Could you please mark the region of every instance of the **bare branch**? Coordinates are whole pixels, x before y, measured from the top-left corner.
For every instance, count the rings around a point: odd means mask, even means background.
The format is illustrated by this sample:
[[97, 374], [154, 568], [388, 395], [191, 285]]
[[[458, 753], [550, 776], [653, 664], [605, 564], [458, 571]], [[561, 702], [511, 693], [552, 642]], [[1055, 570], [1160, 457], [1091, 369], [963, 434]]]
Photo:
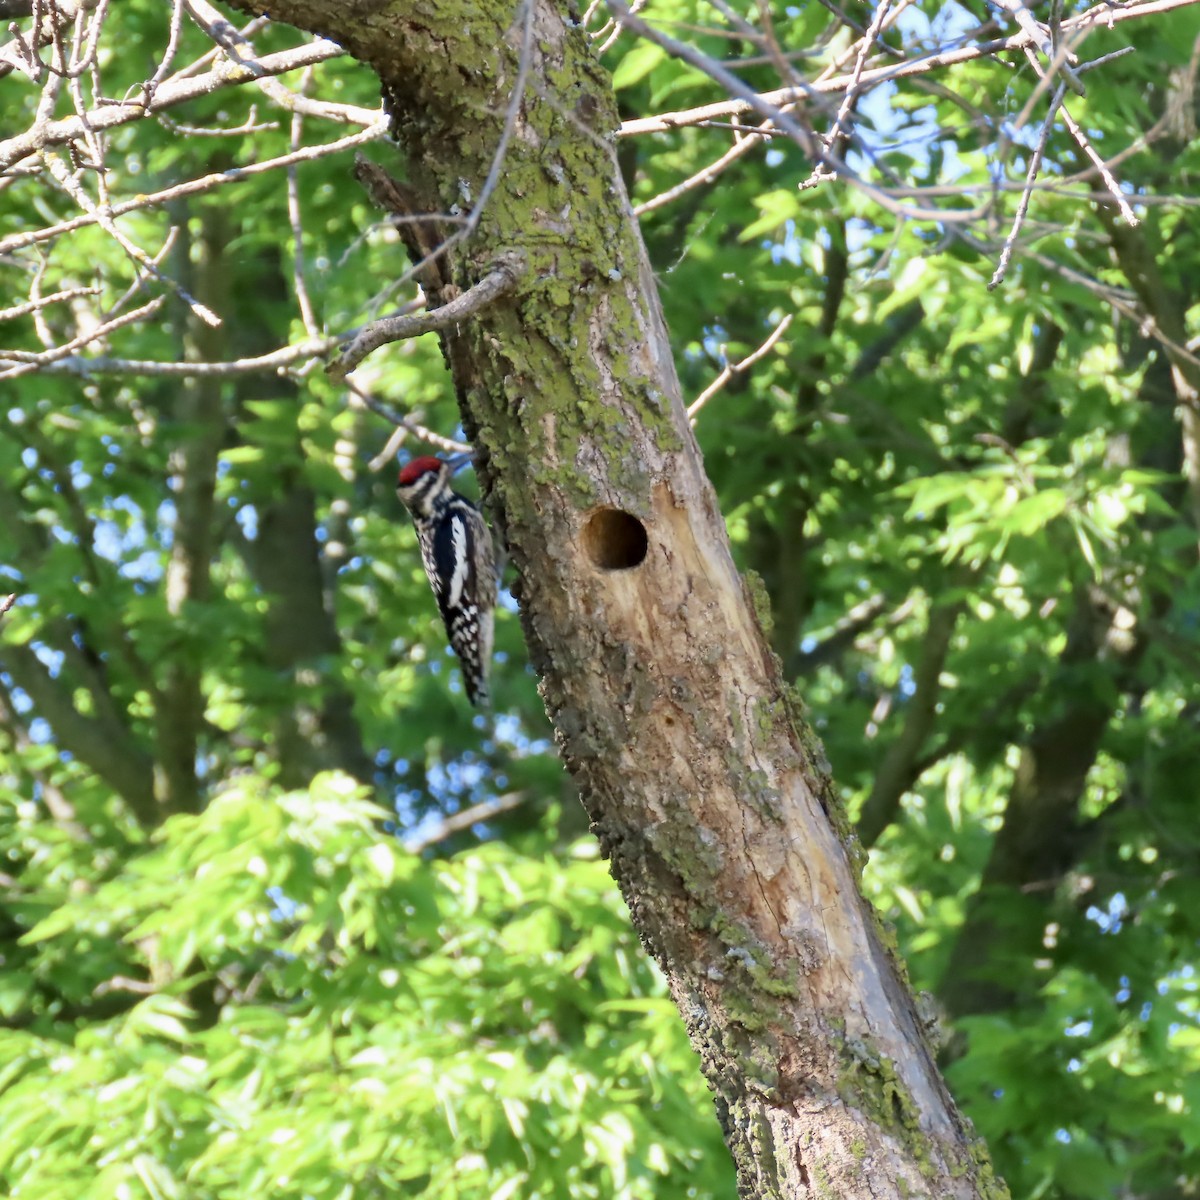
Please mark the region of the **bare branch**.
[[[620, 24], [640, 37], [661, 47], [672, 56], [696, 68], [720, 84], [729, 95], [737, 98], [732, 108], [707, 114], [705, 120], [754, 110], [792, 137], [811, 158], [821, 158], [820, 148], [812, 131], [801, 126], [779, 107], [779, 103], [792, 103], [815, 96], [814, 90], [808, 83], [780, 90], [787, 95], [757, 94], [719, 62], [690, 45], [674, 38], [651, 26], [635, 15], [624, 0], [608, 0], [608, 6], [615, 14]], [[639, 128], [638, 132], [659, 131], [674, 127], [668, 123], [655, 130]], [[625, 125], [619, 133], [625, 136]]]
[[223, 14], [205, 0], [184, 0], [188, 15], [218, 44], [233, 63], [246, 69], [254, 79], [257, 85], [276, 105], [290, 112], [337, 121], [344, 121], [351, 106], [312, 100], [294, 92], [275, 80], [271, 74], [260, 71], [261, 62], [252, 45]]
[[[321, 359], [337, 347], [343, 338], [327, 337], [302, 342], [283, 347], [264, 355], [221, 362], [173, 362], [127, 359], [104, 356], [89, 358], [74, 355], [38, 363], [33, 369], [43, 372], [77, 375], [84, 377], [95, 375], [137, 375], [180, 378], [195, 377], [233, 377], [251, 374], [276, 373], [296, 362]], [[0, 363], [11, 354], [0, 349]], [[0, 371], [0, 380], [9, 376]]]
[[[617, 133], [621, 137], [668, 131], [706, 121], [740, 115], [750, 111], [762, 111], [760, 104], [777, 105], [793, 104], [811, 96], [843, 93], [850, 85], [853, 75], [844, 75], [819, 80], [810, 84], [782, 88], [754, 95], [753, 101], [737, 92], [734, 98], [688, 109], [624, 122]], [[1012, 36], [941, 51], [889, 66], [863, 70], [858, 84], [866, 86], [932, 72], [967, 61], [996, 56], [1003, 52], [1023, 50], [1031, 43], [1028, 35], [1023, 32]], [[1062, 23], [1063, 33], [1079, 32], [1194, 5], [1200, 0], [1128, 0], [1124, 3], [1102, 3]]]
[[[189, 307], [197, 318], [213, 327], [219, 327], [222, 321], [213, 311], [195, 299], [176, 281], [161, 271], [147, 253], [129, 239], [117, 228], [105, 203], [97, 205], [55, 154], [47, 152], [42, 155], [42, 160], [51, 175], [83, 209], [93, 215], [96, 221], [142, 269], [170, 289]], [[103, 178], [103, 172], [98, 172], [98, 178]]]
[[[292, 233], [292, 266], [293, 284], [305, 331], [312, 337], [318, 337], [320, 332], [305, 278], [305, 261], [303, 241], [303, 226], [298, 173], [294, 163], [287, 167], [287, 204]], [[290, 146], [293, 154], [299, 150], [304, 119], [302, 113], [295, 111], [292, 116], [290, 135]], [[311, 81], [313, 68], [307, 68], [302, 78], [300, 89], [303, 94]]]
[[400, 449], [411, 433], [405, 425], [397, 425], [392, 431], [380, 452], [373, 457], [368, 463], [368, 470], [374, 473], [379, 471], [393, 462]]
[[[624, 0], [608, 0], [609, 5], [624, 26], [667, 51], [671, 55], [705, 73], [737, 99], [734, 108], [715, 106], [702, 119], [745, 111], [746, 107], [755, 111], [792, 138], [813, 161], [825, 167], [827, 171], [851, 183], [888, 211], [899, 217], [938, 222], [944, 226], [970, 224], [986, 212], [986, 205], [969, 210], [937, 209], [907, 204], [894, 198], [888, 190], [863, 178], [849, 167], [832, 147], [825, 147], [812, 130], [801, 124], [771, 99], [777, 96], [782, 103], [793, 104], [805, 97], [824, 106], [817, 87], [805, 84], [772, 93], [758, 94], [720, 63], [689, 44], [678, 41], [634, 16]], [[877, 158], [870, 148], [858, 142], [858, 148], [871, 160]], [[651, 131], [650, 127], [639, 126], [638, 132]], [[668, 124], [654, 128], [659, 130], [673, 127]]]
[[[109, 213], [113, 218], [133, 211], [158, 206], [181, 197], [205, 192], [227, 183], [236, 182], [269, 171], [321, 158], [384, 136], [387, 130], [387, 122], [380, 120], [366, 129], [333, 142], [305, 148], [265, 161], [210, 174], [155, 192], [137, 196], [110, 206]], [[93, 211], [53, 225], [0, 239], [0, 255], [62, 235], [99, 222], [100, 216]]]
[[1093, 164], [1126, 222], [1131, 226], [1137, 226], [1139, 222], [1117, 181], [1102, 158], [1094, 149], [1082, 128], [1064, 105], [1061, 110], [1064, 122], [1082, 151]]
[[[488, 173], [472, 208], [457, 230], [409, 268], [391, 287], [397, 287], [414, 278], [423, 279], [428, 273], [428, 269], [454, 246], [472, 235], [477, 228], [487, 202], [500, 179], [503, 165], [524, 97], [532, 58], [534, 5], [533, 0], [523, 0], [514, 21], [524, 22], [517, 72], [505, 117], [505, 121]], [[369, 164], [359, 163], [367, 168], [359, 177], [369, 179], [368, 189], [377, 188], [384, 174], [377, 169], [371, 170]], [[335, 379], [343, 377], [354, 367], [337, 363], [330, 371]], [[379, 344], [399, 338], [389, 337]], [[417, 334], [404, 334], [399, 337], [409, 337]], [[426, 218], [417, 218], [422, 223]]]
[[248, 117], [241, 125], [235, 126], [207, 127], [176, 121], [168, 117], [163, 113], [155, 114], [156, 121], [171, 133], [183, 136], [201, 138], [224, 138], [235, 137], [242, 138], [247, 135], [279, 128], [279, 122], [273, 120], [259, 121], [256, 107], [252, 105]]
[[[772, 121], [765, 121], [732, 146], [719, 158], [691, 176], [648, 201], [635, 207], [634, 214], [639, 217], [671, 203], [694, 188], [712, 183], [734, 163], [761, 144], [764, 139], [774, 133]], [[784, 106], [785, 111], [795, 106]], [[702, 126], [711, 122], [700, 122]]]
[[994, 5], [1013, 18], [1029, 39], [1029, 48], [1036, 47], [1052, 64], [1051, 70], [1046, 72], [1047, 77], [1059, 72], [1068, 86], [1081, 97], [1086, 96], [1086, 89], [1073, 70], [1067, 65], [1065, 51], [1056, 48], [1050, 30], [1040, 25], [1022, 0], [990, 0]]
[[411, 853], [418, 854], [443, 841], [478, 824], [492, 819], [518, 807], [529, 799], [529, 792], [520, 791], [505, 794], [480, 803], [446, 817], [436, 826], [427, 833], [405, 840], [405, 848]]
[[785, 315], [761, 346], [736, 364], [726, 364], [718, 376], [697, 398], [688, 408], [688, 415], [694, 425], [697, 415], [707, 402], [724, 387], [735, 374], [743, 373], [768, 353], [785, 333], [794, 318], [794, 314], [790, 313]]
[[[712, 183], [735, 162], [754, 149], [760, 140], [780, 135], [768, 119], [757, 126], [751, 127], [714, 121], [697, 121], [696, 127], [733, 128], [741, 137], [719, 158], [680, 183], [634, 209], [635, 216], [640, 216], [671, 203], [694, 188]], [[888, 50], [886, 43], [878, 42], [879, 33], [891, 26], [912, 0], [899, 0], [887, 9], [875, 36], [879, 45]], [[860, 46], [868, 43], [865, 37], [837, 56], [822, 73], [819, 79], [825, 79], [856, 55]], [[791, 112], [795, 107], [795, 103], [780, 105], [782, 111]]]
[[[846, 90], [832, 127], [825, 140], [830, 150], [835, 150], [861, 90], [860, 82], [867, 56], [883, 27], [891, 0], [880, 0], [867, 31], [862, 39], [851, 75], [851, 81]], [[803, 191], [822, 177], [824, 164], [818, 163], [808, 181], [799, 185]]]
[[1029, 159], [1026, 180], [1010, 232], [1005, 242], [995, 271], [987, 286], [988, 291], [994, 290], [1003, 280], [1018, 236], [1027, 212], [1035, 181], [1039, 172], [1048, 138], [1065, 93], [1065, 82], [1056, 88], [1043, 122], [1042, 132], [1036, 147]]
[[[344, 52], [334, 43], [319, 39], [294, 48], [240, 64], [222, 60], [206, 73], [194, 77], [169, 79], [155, 90], [153, 96], [115, 104], [102, 104], [86, 113], [56, 120], [48, 119], [53, 110], [49, 82], [43, 94], [44, 104], [39, 107], [39, 117], [26, 132], [0, 142], [0, 171], [4, 171], [48, 146], [65, 144], [83, 137], [86, 131], [111, 129], [224, 88], [236, 86], [255, 79], [282, 74], [339, 56]], [[366, 127], [379, 123], [381, 112], [350, 105], [327, 104], [322, 115], [331, 120]]]
[[0, 350], [0, 364], [6, 360], [18, 364], [0, 371], [0, 379], [10, 379], [39, 370], [68, 357], [73, 351], [102, 338], [119, 328], [145, 318], [158, 310], [166, 302], [166, 297], [160, 295], [139, 308], [100, 324], [67, 343], [41, 352], [31, 352], [15, 350]]
[[159, 86], [166, 77], [177, 52], [181, 35], [184, 6], [183, 0], [172, 0], [172, 12], [167, 46], [162, 59], [154, 74], [145, 84], [143, 93], [145, 97], [152, 97]]
[[514, 253], [503, 257], [482, 280], [456, 298], [434, 310], [414, 315], [384, 318], [366, 325], [326, 370], [334, 381], [342, 380], [376, 349], [386, 344], [445, 329], [481, 311], [512, 290], [524, 269], [524, 260]]
[[351, 393], [350, 407], [364, 407], [392, 423], [396, 428], [381, 452], [372, 459], [368, 465], [371, 471], [377, 471], [390, 462], [405, 439], [411, 435], [441, 450], [452, 453], [468, 453], [472, 451], [470, 444], [447, 438], [436, 433], [420, 423], [421, 411], [417, 411], [406, 417], [399, 414], [390, 406], [379, 400], [352, 380], [346, 380], [346, 385]]
[[50, 305], [70, 300], [86, 295], [98, 295], [101, 290], [98, 286], [71, 288], [45, 296], [36, 297], [28, 302], [0, 310], [0, 321], [15, 319], [40, 310]]

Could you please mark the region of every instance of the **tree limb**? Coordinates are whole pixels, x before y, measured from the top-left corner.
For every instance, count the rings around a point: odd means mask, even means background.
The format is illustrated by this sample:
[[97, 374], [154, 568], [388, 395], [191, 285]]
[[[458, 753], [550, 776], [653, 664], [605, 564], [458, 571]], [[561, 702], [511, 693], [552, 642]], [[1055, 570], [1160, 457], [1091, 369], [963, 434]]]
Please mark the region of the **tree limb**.
[[905, 718], [901, 732], [891, 744], [876, 772], [871, 792], [864, 805], [856, 826], [858, 835], [864, 846], [871, 847], [894, 818], [903, 795], [916, 780], [915, 767], [919, 754], [935, 724], [941, 688], [940, 679], [958, 620], [965, 607], [965, 599], [959, 598], [935, 604], [931, 608], [919, 658], [913, 674], [915, 692], [905, 706]]
[[160, 817], [155, 800], [152, 758], [112, 712], [98, 712], [93, 716], [85, 716], [74, 706], [63, 680], [53, 679], [29, 645], [10, 645], [0, 648], [3, 664], [19, 687], [28, 694], [38, 712], [52, 728], [57, 744], [99, 775], [122, 798], [143, 828], [155, 828]]
[[372, 322], [359, 331], [326, 371], [332, 380], [341, 381], [376, 349], [386, 344], [419, 336], [429, 332], [446, 330], [479, 313], [513, 290], [524, 269], [523, 260], [519, 254], [506, 254], [499, 257], [486, 277], [460, 295], [434, 310], [412, 315], [385, 318]]

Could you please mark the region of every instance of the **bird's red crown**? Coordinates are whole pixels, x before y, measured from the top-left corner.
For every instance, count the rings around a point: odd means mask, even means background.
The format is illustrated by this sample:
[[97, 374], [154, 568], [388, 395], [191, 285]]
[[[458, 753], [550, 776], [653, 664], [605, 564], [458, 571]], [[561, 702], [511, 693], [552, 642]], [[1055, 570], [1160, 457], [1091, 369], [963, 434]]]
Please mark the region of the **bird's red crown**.
[[443, 465], [442, 460], [431, 456], [422, 456], [413, 459], [403, 466], [399, 474], [398, 481], [398, 487], [408, 487], [428, 471], [439, 471]]

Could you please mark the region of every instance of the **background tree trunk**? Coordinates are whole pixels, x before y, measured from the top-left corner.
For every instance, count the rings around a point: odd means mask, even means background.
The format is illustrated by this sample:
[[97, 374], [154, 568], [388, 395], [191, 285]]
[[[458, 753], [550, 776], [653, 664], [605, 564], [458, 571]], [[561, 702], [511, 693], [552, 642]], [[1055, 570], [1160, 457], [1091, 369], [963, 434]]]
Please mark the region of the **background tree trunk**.
[[[618, 123], [609, 85], [579, 32], [548, 2], [513, 7], [493, 2], [421, 4], [280, 0], [271, 16], [334, 38], [380, 76], [417, 204], [429, 213], [466, 211], [484, 190], [500, 146], [507, 148], [477, 230], [443, 261], [442, 271], [459, 290], [480, 280], [499, 253], [519, 255], [525, 266], [516, 294], [445, 338], [447, 353], [490, 500], [521, 577], [519, 593], [527, 638], [563, 753], [643, 939], [662, 967], [703, 1061], [745, 1196], [966, 1197], [1006, 1194], [940, 1080], [900, 969], [857, 886], [857, 871], [818, 745], [802, 722], [764, 637], [753, 596], [735, 570], [721, 516], [688, 424], [650, 270], [619, 172], [611, 134]], [[518, 85], [524, 97], [510, 129], [505, 114]]]

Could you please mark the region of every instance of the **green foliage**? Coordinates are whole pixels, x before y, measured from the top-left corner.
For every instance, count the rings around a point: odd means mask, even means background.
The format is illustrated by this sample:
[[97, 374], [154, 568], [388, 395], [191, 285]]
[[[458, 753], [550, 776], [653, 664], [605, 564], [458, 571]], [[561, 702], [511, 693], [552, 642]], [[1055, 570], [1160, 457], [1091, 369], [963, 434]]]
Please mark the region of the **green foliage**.
[[[1033, 193], [1033, 259], [1017, 253], [999, 290], [986, 290], [997, 260], [934, 222], [897, 221], [851, 187], [796, 190], [812, 168], [777, 138], [728, 173], [644, 217], [687, 399], [698, 395], [722, 368], [760, 346], [785, 312], [796, 318], [775, 349], [706, 404], [696, 428], [737, 549], [772, 594], [776, 649], [802, 690], [852, 814], [866, 802], [918, 699], [913, 693], [935, 604], [963, 604], [942, 666], [935, 711], [895, 818], [874, 848], [864, 882], [896, 934], [916, 987], [949, 994], [961, 938], [988, 944], [1004, 995], [996, 1012], [942, 1015], [950, 1082], [1016, 1197], [1061, 1198], [1174, 1194], [1200, 1181], [1195, 944], [1200, 932], [1190, 900], [1199, 844], [1193, 819], [1200, 653], [1195, 519], [1180, 483], [1181, 448], [1168, 362], [1135, 321], [1114, 320], [1096, 286], [1131, 288], [1092, 209], [1068, 191]], [[1026, 149], [1001, 161], [984, 122], [1020, 112], [1036, 81], [1030, 71], [975, 62], [940, 78], [962, 101], [902, 87], [869, 112], [887, 125], [878, 160], [914, 187], [953, 183], [965, 208], [1002, 180], [1019, 187]], [[981, 927], [971, 902], [991, 861], [1027, 746], [1060, 721], [1065, 742], [1042, 765], [1077, 754], [1072, 713], [1113, 706], [1068, 817], [1044, 835], [1064, 843], [1058, 874], [1024, 878], [1013, 868], [993, 900], [999, 929]], [[1109, 156], [1159, 119], [1199, 30], [1194, 14], [1157, 25], [1095, 34], [1087, 58], [1133, 43], [1137, 51], [1088, 76], [1087, 102], [1069, 96], [1068, 108]], [[1169, 206], [1199, 165], [1196, 142], [1167, 140], [1168, 149], [1131, 152], [1117, 175], [1149, 203], [1138, 211], [1154, 268], [1196, 336], [1195, 225]], [[729, 144], [703, 127], [639, 140], [633, 199], [643, 203], [717, 159]], [[680, 108], [713, 100], [716, 89], [674, 95], [697, 71], [668, 60], [639, 81], [641, 103]], [[869, 597], [880, 597], [879, 615], [832, 658], [820, 657], [844, 618]], [[1079, 170], [1078, 149], [1059, 125], [1049, 139], [1043, 177]], [[807, 26], [799, 45], [816, 45], [835, 20], [821, 6], [803, 6], [792, 19]], [[1098, 625], [1114, 636], [1081, 653], [1081, 620], [1099, 596]], [[677, 3], [670, 10], [682, 24], [712, 24], [707, 7]], [[1017, 198], [994, 209], [1002, 238]], [[731, 52], [717, 41], [689, 36], [718, 58]], [[1118, 661], [1133, 640], [1133, 664]]]
[[382, 813], [345, 777], [322, 775], [304, 792], [278, 794], [251, 782], [224, 789], [199, 816], [176, 816], [94, 890], [47, 882], [36, 896], [19, 893], [12, 915], [19, 921], [46, 910], [20, 940], [31, 990], [19, 1026], [0, 1033], [0, 1186], [22, 1197], [219, 1196], [330, 1197], [483, 1195], [637, 1197], [728, 1194], [731, 1169], [689, 1047], [661, 980], [642, 956], [595, 846], [581, 843], [557, 858], [492, 844], [435, 862], [408, 854], [378, 832]]
[[[392, 430], [317, 372], [207, 380], [81, 372], [27, 374], [7, 382], [0, 452], [0, 593], [21, 593], [2, 625], [0, 683], [0, 1190], [18, 1197], [729, 1196], [732, 1184], [709, 1101], [678, 1020], [583, 832], [584, 820], [552, 750], [514, 611], [499, 614], [495, 720], [468, 710], [389, 472], [367, 470]], [[1086, 76], [1088, 94], [1067, 106], [1139, 203], [1142, 274], [1118, 257], [1065, 129], [1050, 131], [1043, 181], [1004, 284], [986, 290], [1025, 175], [1030, 133], [1000, 144], [1038, 84], [1025, 61], [960, 63], [929, 88], [891, 85], [859, 108], [879, 167], [960, 212], [989, 201], [990, 246], [958, 237], [954, 223], [897, 216], [838, 180], [800, 191], [813, 165], [781, 137], [642, 219], [687, 399], [794, 317], [778, 344], [705, 404], [695, 430], [743, 566], [761, 575], [773, 604], [775, 649], [805, 698], [852, 814], [866, 804], [909, 720], [934, 614], [958, 605], [928, 729], [864, 878], [922, 990], [949, 995], [964, 939], [988, 946], [993, 1007], [947, 1015], [948, 1078], [1018, 1198], [1190, 1195], [1200, 1186], [1200, 1052], [1197, 1005], [1200, 584], [1171, 365], [1137, 305], [1153, 274], [1195, 351], [1197, 224], [1186, 205], [1200, 161], [1186, 116], [1196, 15], [1184, 8], [1089, 34], [1087, 56], [1136, 47]], [[120, 219], [121, 231], [154, 254], [178, 230], [164, 268], [222, 312], [222, 331], [199, 330], [179, 302], [112, 334], [103, 352], [135, 360], [236, 359], [300, 341], [284, 177], [276, 171]], [[303, 274], [322, 330], [343, 331], [410, 298], [391, 289], [401, 251], [351, 176], [350, 152], [301, 164]], [[114, 198], [269, 159], [290, 149], [291, 126], [252, 89], [222, 89], [173, 114], [188, 124], [254, 132], [206, 139], [143, 121], [109, 131], [107, 185]], [[198, 675], [197, 794], [147, 822], [95, 764], [97, 746], [161, 769], [174, 727], [161, 716], [188, 670]], [[113, 238], [91, 226], [0, 260], [5, 294], [97, 285], [103, 312], [139, 275]], [[460, 418], [435, 338], [393, 345], [357, 373], [373, 394], [453, 437]], [[705, 74], [623, 34], [604, 52], [626, 117], [719, 100]], [[719, 124], [617, 142], [635, 204], [707, 168], [732, 146]], [[121, 0], [99, 58], [107, 97], [139, 86], [166, 45], [171, 6]], [[190, 453], [212, 452], [207, 586], [172, 604], [166, 584], [178, 553]], [[823, 5], [770, 5], [775, 36], [807, 73], [844, 51], [849, 37]], [[1030, 750], [1057, 730], [1063, 762], [1093, 750], [1056, 824], [1044, 802], [1016, 811]], [[34, 175], [5, 186], [3, 236], [75, 216], [73, 198]], [[656, 0], [651, 18], [716, 57], [754, 57], [695, 0]], [[1062, 849], [1047, 875], [997, 867], [997, 845], [1022, 824]], [[315, 69], [309, 94], [372, 107], [378, 83], [351, 61]], [[413, 856], [400, 847], [471, 805], [518, 793], [523, 803]], [[17, 70], [0, 81], [11, 128], [33, 121], [37, 92]], [[911, 8], [891, 43], [913, 54], [931, 36], [928, 16]], [[33, 317], [3, 322], [5, 347], [43, 348]], [[55, 304], [42, 317], [60, 345], [78, 334], [74, 309]], [[876, 615], [839, 642], [846, 615], [876, 596]], [[773, 63], [738, 67], [750, 86], [775, 86]], [[178, 63], [208, 47], [185, 20]], [[993, 884], [990, 928], [972, 905], [984, 878]], [[293, 44], [284, 28], [255, 35], [263, 53]], [[1104, 711], [1092, 745], [1070, 718]], [[343, 133], [306, 119], [304, 145]]]

